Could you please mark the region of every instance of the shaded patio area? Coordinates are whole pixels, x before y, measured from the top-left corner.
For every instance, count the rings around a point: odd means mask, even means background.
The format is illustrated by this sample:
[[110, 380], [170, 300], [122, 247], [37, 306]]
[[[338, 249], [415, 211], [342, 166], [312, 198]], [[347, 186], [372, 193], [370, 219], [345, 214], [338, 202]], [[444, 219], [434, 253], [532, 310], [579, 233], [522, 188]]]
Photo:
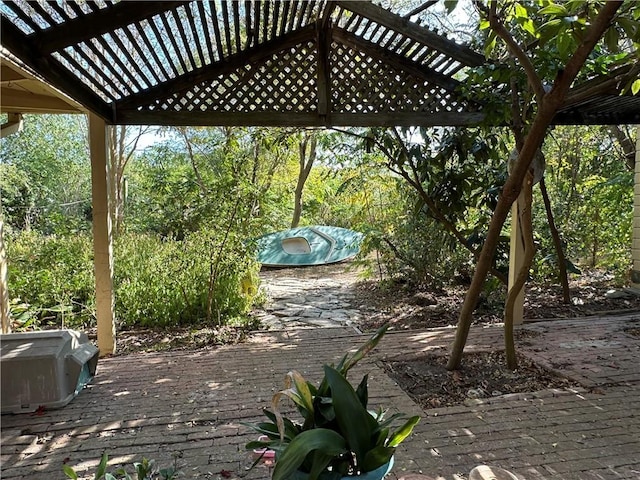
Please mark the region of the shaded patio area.
[[[253, 459], [243, 446], [256, 435], [241, 423], [261, 419], [261, 409], [268, 406], [273, 393], [281, 387], [285, 372], [295, 368], [311, 379], [320, 377], [322, 364], [337, 361], [347, 349], [357, 347], [366, 338], [349, 328], [284, 330], [256, 333], [244, 344], [204, 350], [132, 355], [101, 359], [95, 381], [65, 408], [34, 414], [2, 416], [2, 478], [63, 479], [62, 464], [68, 463], [80, 471], [95, 466], [104, 451], [108, 452], [111, 465], [151, 458], [166, 467], [176, 458], [185, 478], [221, 479], [226, 478], [269, 479], [269, 467], [262, 465], [248, 471]], [[519, 351], [586, 385], [578, 390], [552, 390], [477, 400], [466, 405], [422, 411], [381, 369], [381, 360], [449, 346], [455, 331], [450, 328], [389, 333], [371, 357], [358, 366], [352, 378], [370, 372], [371, 406], [386, 405], [389, 409], [423, 416], [412, 437], [399, 448], [391, 479], [399, 478], [405, 473], [425, 473], [447, 479], [465, 479], [472, 467], [482, 463], [504, 467], [527, 479], [612, 479], [640, 477], [640, 374], [639, 315], [536, 322], [519, 328], [537, 332], [519, 343]], [[500, 346], [503, 338], [500, 326], [472, 328], [468, 351]]]

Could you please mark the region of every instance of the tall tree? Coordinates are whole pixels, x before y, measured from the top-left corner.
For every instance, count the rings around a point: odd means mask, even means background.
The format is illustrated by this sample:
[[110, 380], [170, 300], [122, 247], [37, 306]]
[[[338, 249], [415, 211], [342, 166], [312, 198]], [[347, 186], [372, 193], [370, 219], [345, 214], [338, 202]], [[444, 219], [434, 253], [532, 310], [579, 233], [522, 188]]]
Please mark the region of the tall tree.
[[317, 136], [316, 131], [305, 131], [300, 135], [299, 150], [299, 168], [296, 186], [294, 193], [294, 210], [291, 224], [291, 228], [295, 228], [299, 225], [302, 213], [303, 199], [302, 201], [304, 188], [316, 158]]
[[132, 126], [120, 125], [109, 127], [109, 163], [108, 168], [110, 196], [110, 214], [113, 231], [116, 236], [120, 234], [122, 230], [124, 221], [124, 214], [127, 189], [125, 170], [135, 153], [142, 136], [150, 131], [150, 127], [146, 126]]
[[592, 4], [575, 12], [570, 12], [563, 6], [551, 4], [536, 13], [550, 22], [557, 19], [555, 35], [562, 43], [556, 43], [567, 52], [571, 45], [571, 37], [568, 43], [561, 38], [571, 33], [567, 31], [561, 31], [563, 18], [568, 17], [573, 13], [584, 22], [586, 26], [570, 56], [560, 65], [550, 88], [546, 88], [532, 58], [539, 50], [529, 51], [526, 46], [521, 45], [509, 28], [508, 20], [515, 19], [523, 28], [536, 32], [536, 27], [526, 8], [520, 3], [503, 3], [493, 0], [486, 3], [479, 1], [475, 2], [483, 18], [484, 25], [490, 29], [490, 41], [501, 40], [526, 74], [527, 82], [534, 94], [530, 106], [535, 112], [532, 122], [527, 127], [517, 159], [506, 181], [492, 217], [487, 235], [478, 260], [472, 281], [459, 314], [456, 336], [446, 368], [457, 369], [461, 365], [463, 352], [471, 324], [473, 312], [491, 264], [501, 230], [514, 202], [519, 196], [535, 155], [541, 147], [554, 116], [563, 102], [572, 83], [580, 72], [589, 56], [612, 23], [623, 1], [610, 1], [603, 4]]
[[612, 135], [617, 141], [623, 152], [627, 167], [631, 171], [635, 171], [635, 162], [636, 150], [631, 128], [628, 126], [623, 126], [613, 125], [609, 126], [609, 130]]
[[[474, 239], [481, 237], [483, 228], [487, 221], [493, 199], [490, 192], [502, 179], [502, 170], [497, 168], [497, 158], [506, 149], [499, 135], [485, 133], [479, 130], [470, 133], [461, 129], [437, 129], [401, 132], [396, 129], [370, 132], [370, 137], [387, 159], [387, 168], [402, 179], [417, 193], [420, 203], [415, 212], [426, 210], [431, 217], [462, 246], [476, 258], [480, 252]], [[491, 272], [500, 282], [507, 284], [506, 276], [492, 265]]]
[[91, 206], [90, 173], [86, 117], [82, 115], [25, 115], [23, 130], [4, 139], [0, 144], [3, 172], [0, 179], [0, 186], [8, 182], [17, 183], [3, 188], [11, 197], [5, 207], [13, 210], [7, 214], [8, 226], [15, 220], [18, 228], [33, 228], [46, 233], [58, 233], [89, 229], [87, 214]]

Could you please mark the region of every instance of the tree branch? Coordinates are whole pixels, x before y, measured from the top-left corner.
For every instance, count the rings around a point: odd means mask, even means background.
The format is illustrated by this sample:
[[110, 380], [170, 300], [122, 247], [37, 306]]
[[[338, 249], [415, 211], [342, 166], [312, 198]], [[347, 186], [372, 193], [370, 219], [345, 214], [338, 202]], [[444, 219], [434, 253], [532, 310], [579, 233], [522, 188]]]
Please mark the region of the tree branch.
[[[441, 224], [443, 228], [456, 238], [461, 245], [471, 252], [476, 260], [480, 252], [478, 249], [472, 248], [469, 244], [466, 237], [458, 230], [455, 224], [448, 219], [441, 211], [433, 200], [424, 189], [415, 166], [410, 160], [410, 155], [404, 143], [395, 129], [393, 129], [397, 140], [408, 160], [413, 177], [401, 167], [395, 168], [389, 163], [387, 166], [388, 169], [404, 178], [416, 191], [427, 206], [435, 220]], [[505, 275], [492, 266], [490, 269], [491, 274], [496, 277], [499, 281], [505, 285], [507, 284], [507, 279]], [[393, 155], [379, 141], [374, 142], [387, 158], [392, 159]]]
[[487, 13], [487, 7], [479, 2], [476, 2], [477, 8], [487, 16], [491, 28], [505, 43], [511, 54], [516, 57], [524, 70], [531, 85], [535, 93], [538, 102], [540, 102], [545, 94], [544, 88], [541, 80], [537, 73], [533, 64], [524, 50], [516, 41], [511, 34], [506, 28], [497, 14], [496, 9], [497, 1], [493, 0], [490, 4], [490, 9]]
[[615, 16], [617, 11], [623, 4], [623, 0], [610, 0], [605, 2], [601, 9], [583, 38], [583, 40], [567, 63], [564, 69], [558, 72], [552, 92], [558, 87], [560, 87], [562, 97], [565, 97], [573, 81], [583, 66], [587, 58], [604, 33], [610, 26], [612, 21]]

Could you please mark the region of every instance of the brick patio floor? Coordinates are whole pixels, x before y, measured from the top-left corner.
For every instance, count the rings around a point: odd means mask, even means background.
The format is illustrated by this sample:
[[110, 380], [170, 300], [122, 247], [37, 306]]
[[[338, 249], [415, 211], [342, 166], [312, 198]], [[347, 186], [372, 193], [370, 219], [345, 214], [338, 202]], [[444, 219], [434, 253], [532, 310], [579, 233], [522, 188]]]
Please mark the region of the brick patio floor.
[[[196, 351], [130, 355], [100, 360], [95, 381], [66, 407], [36, 415], [4, 415], [1, 419], [1, 478], [6, 479], [52, 480], [65, 478], [61, 470], [64, 461], [82, 471], [92, 468], [106, 449], [112, 463], [138, 461], [144, 456], [167, 466], [175, 455], [185, 478], [214, 479], [269, 479], [269, 467], [262, 465], [248, 471], [253, 460], [243, 445], [256, 436], [241, 423], [259, 420], [273, 393], [281, 387], [285, 372], [295, 368], [311, 379], [318, 379], [323, 364], [337, 361], [347, 349], [355, 348], [366, 338], [347, 328], [324, 328], [256, 333], [245, 344]], [[478, 464], [500, 465], [524, 479], [640, 479], [640, 340], [626, 331], [640, 328], [640, 314], [613, 317], [537, 322], [519, 328], [536, 333], [522, 336], [517, 349], [562, 374], [581, 381], [584, 389], [547, 391], [499, 397], [468, 405], [422, 411], [379, 367], [380, 360], [432, 349], [448, 348], [455, 331], [449, 328], [419, 331], [390, 332], [369, 359], [359, 365], [352, 379], [366, 372], [370, 373], [371, 403], [423, 417], [413, 436], [398, 449], [392, 480], [406, 473], [424, 473], [444, 479], [466, 479], [470, 470]], [[503, 342], [500, 326], [471, 328], [467, 351], [494, 348]]]

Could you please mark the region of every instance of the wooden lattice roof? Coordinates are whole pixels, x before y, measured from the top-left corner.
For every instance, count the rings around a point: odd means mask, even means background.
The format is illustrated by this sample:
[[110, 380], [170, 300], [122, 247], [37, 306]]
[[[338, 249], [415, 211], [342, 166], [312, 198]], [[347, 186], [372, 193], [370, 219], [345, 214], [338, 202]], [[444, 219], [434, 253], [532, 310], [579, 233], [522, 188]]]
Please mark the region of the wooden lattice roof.
[[2, 45], [54, 85], [111, 123], [181, 125], [464, 125], [481, 120], [480, 105], [460, 97], [457, 78], [466, 67], [481, 65], [484, 57], [403, 17], [366, 1], [235, 1], [217, 0], [208, 2], [192, 1], [136, 2], [130, 1], [2, 2]]
[[[367, 1], [288, 0], [134, 1], [96, 0], [43, 1], [0, 1], [2, 46], [46, 81], [112, 124], [203, 125], [385, 126], [396, 125], [474, 125], [483, 119], [482, 104], [461, 96], [458, 86], [467, 68], [483, 65], [485, 57], [422, 26], [411, 13], [400, 15]], [[603, 117], [598, 98], [592, 96], [570, 105], [558, 115], [560, 123], [629, 123], [640, 118], [638, 105], [625, 100], [626, 111], [615, 106]], [[435, 3], [427, 0], [417, 11]]]
[[614, 70], [608, 74], [584, 82], [575, 87], [568, 95], [562, 108], [555, 117], [554, 124], [589, 125], [626, 124], [640, 124], [640, 95], [634, 95], [627, 89], [626, 94], [620, 95], [629, 84], [640, 76], [640, 64], [636, 63], [623, 66]]

